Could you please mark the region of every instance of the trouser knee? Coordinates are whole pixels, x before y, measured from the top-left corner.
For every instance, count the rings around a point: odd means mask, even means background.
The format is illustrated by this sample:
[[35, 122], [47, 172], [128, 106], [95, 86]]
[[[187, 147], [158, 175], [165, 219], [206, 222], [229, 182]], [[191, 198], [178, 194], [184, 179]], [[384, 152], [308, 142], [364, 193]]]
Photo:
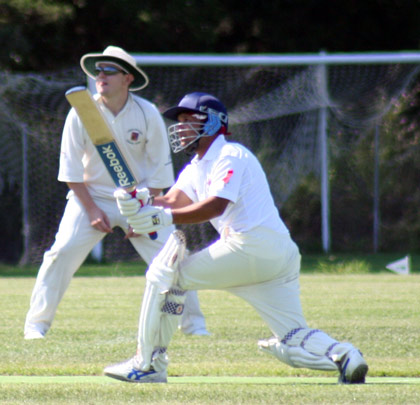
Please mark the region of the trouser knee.
[[177, 284], [177, 275], [179, 266], [183, 259], [186, 251], [186, 240], [184, 234], [179, 230], [173, 232], [164, 246], [152, 262], [146, 274], [146, 279], [158, 287], [161, 292], [168, 292], [173, 286]]

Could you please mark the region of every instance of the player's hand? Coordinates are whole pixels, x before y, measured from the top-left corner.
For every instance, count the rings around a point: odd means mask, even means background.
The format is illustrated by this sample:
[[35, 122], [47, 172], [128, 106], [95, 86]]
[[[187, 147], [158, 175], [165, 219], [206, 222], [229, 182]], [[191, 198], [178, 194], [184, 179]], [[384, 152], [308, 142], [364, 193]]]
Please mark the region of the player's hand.
[[139, 212], [134, 215], [128, 217], [127, 221], [133, 229], [135, 233], [139, 234], [152, 233], [160, 229], [168, 226], [173, 223], [173, 219], [171, 211], [169, 208], [164, 209], [163, 207], [145, 206]]
[[137, 213], [141, 207], [141, 203], [135, 198], [130, 194], [123, 189], [117, 189], [114, 193], [120, 213], [124, 216], [128, 217], [133, 215]]
[[97, 206], [95, 209], [91, 210], [88, 211], [88, 214], [91, 226], [97, 230], [101, 232], [108, 233], [112, 233], [112, 230], [108, 216], [100, 209]]
[[131, 226], [130, 225], [125, 236], [124, 235], [124, 239], [126, 239], [135, 238], [140, 236], [140, 234], [135, 233]]
[[140, 203], [142, 207], [148, 205], [151, 199], [149, 188], [145, 187], [144, 188], [136, 189], [135, 193], [135, 197]]

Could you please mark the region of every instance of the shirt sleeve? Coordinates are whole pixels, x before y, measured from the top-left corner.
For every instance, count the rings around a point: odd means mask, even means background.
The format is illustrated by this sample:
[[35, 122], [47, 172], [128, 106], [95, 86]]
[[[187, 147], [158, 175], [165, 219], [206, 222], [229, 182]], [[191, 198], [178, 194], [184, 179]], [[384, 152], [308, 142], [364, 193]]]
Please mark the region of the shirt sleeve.
[[187, 165], [182, 171], [179, 176], [174, 186], [173, 187], [178, 189], [182, 191], [189, 197], [192, 202], [198, 202], [198, 198], [193, 182], [193, 176], [192, 169], [191, 165]]
[[84, 182], [84, 175], [83, 158], [85, 151], [86, 138], [85, 137], [85, 131], [74, 109], [72, 108], [67, 116], [64, 126], [62, 136], [60, 154], [58, 180], [64, 182]]
[[150, 162], [150, 172], [147, 181], [147, 187], [158, 188], [164, 189], [174, 184], [174, 177], [171, 153], [165, 125], [162, 117], [160, 113], [154, 105], [150, 104], [148, 109], [147, 126], [147, 135], [146, 154]]
[[211, 179], [211, 183], [209, 187], [208, 195], [227, 199], [234, 203], [237, 201], [244, 185], [242, 181], [244, 170], [245, 160], [230, 156], [226, 156], [216, 163], [212, 170]]

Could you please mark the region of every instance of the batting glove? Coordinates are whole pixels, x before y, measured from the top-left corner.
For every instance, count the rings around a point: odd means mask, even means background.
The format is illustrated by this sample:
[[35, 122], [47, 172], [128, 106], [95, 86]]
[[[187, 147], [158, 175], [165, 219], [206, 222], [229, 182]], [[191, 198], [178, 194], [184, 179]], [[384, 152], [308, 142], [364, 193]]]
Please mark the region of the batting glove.
[[151, 233], [155, 232], [160, 229], [168, 226], [173, 223], [172, 211], [168, 208], [164, 209], [163, 207], [147, 206], [142, 208], [139, 212], [131, 216], [126, 220], [133, 229], [135, 233], [140, 234]]
[[147, 187], [143, 187], [145, 188], [136, 189], [136, 193], [135, 196], [136, 198], [140, 203], [142, 207], [149, 204], [151, 200], [150, 192], [148, 188]]
[[117, 189], [114, 193], [120, 213], [124, 216], [128, 217], [133, 215], [137, 213], [141, 207], [141, 203], [137, 199], [132, 197], [131, 194], [127, 193], [124, 189]]

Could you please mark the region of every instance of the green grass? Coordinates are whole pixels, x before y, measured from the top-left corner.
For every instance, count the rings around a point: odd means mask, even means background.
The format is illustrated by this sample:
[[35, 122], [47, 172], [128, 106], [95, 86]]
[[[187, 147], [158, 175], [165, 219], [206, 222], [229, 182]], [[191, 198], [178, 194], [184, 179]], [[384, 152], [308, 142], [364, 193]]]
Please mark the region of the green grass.
[[[406, 256], [408, 254], [403, 252], [402, 253], [372, 254], [303, 254], [302, 259], [302, 273], [347, 273], [351, 274], [389, 272], [385, 267], [389, 263]], [[146, 268], [145, 262], [98, 263], [89, 262], [83, 265], [75, 275], [78, 277], [104, 276], [102, 277], [113, 276], [117, 277], [124, 276], [136, 276], [143, 275]], [[0, 277], [35, 277], [39, 267], [34, 265], [21, 266], [17, 266], [0, 263]], [[420, 254], [411, 255], [412, 272], [420, 272]]]
[[[144, 284], [144, 277], [134, 275], [140, 272], [137, 264], [85, 265], [74, 279], [58, 310], [52, 329], [43, 341], [23, 341], [23, 325], [36, 272], [34, 267], [26, 268], [24, 277], [12, 277], [22, 269], [0, 266], [0, 306], [2, 313], [0, 328], [0, 404], [122, 404], [137, 403], [160, 404], [284, 404], [411, 404], [420, 403], [420, 364], [419, 360], [420, 312], [420, 274], [416, 271], [408, 276], [400, 276], [385, 270], [382, 264], [400, 258], [405, 254], [383, 257], [341, 257], [311, 256], [304, 260], [301, 280], [302, 302], [309, 326], [323, 329], [339, 340], [349, 340], [362, 350], [370, 366], [367, 384], [358, 386], [336, 385], [336, 374], [304, 369], [294, 369], [257, 350], [257, 339], [269, 336], [269, 331], [252, 308], [235, 297], [221, 291], [203, 291], [199, 293], [202, 308], [212, 335], [208, 337], [187, 337], [176, 331], [170, 349], [169, 384], [145, 385], [128, 384], [101, 377], [103, 368], [109, 364], [126, 359], [134, 354], [139, 310]], [[417, 258], [412, 257], [414, 269]]]

